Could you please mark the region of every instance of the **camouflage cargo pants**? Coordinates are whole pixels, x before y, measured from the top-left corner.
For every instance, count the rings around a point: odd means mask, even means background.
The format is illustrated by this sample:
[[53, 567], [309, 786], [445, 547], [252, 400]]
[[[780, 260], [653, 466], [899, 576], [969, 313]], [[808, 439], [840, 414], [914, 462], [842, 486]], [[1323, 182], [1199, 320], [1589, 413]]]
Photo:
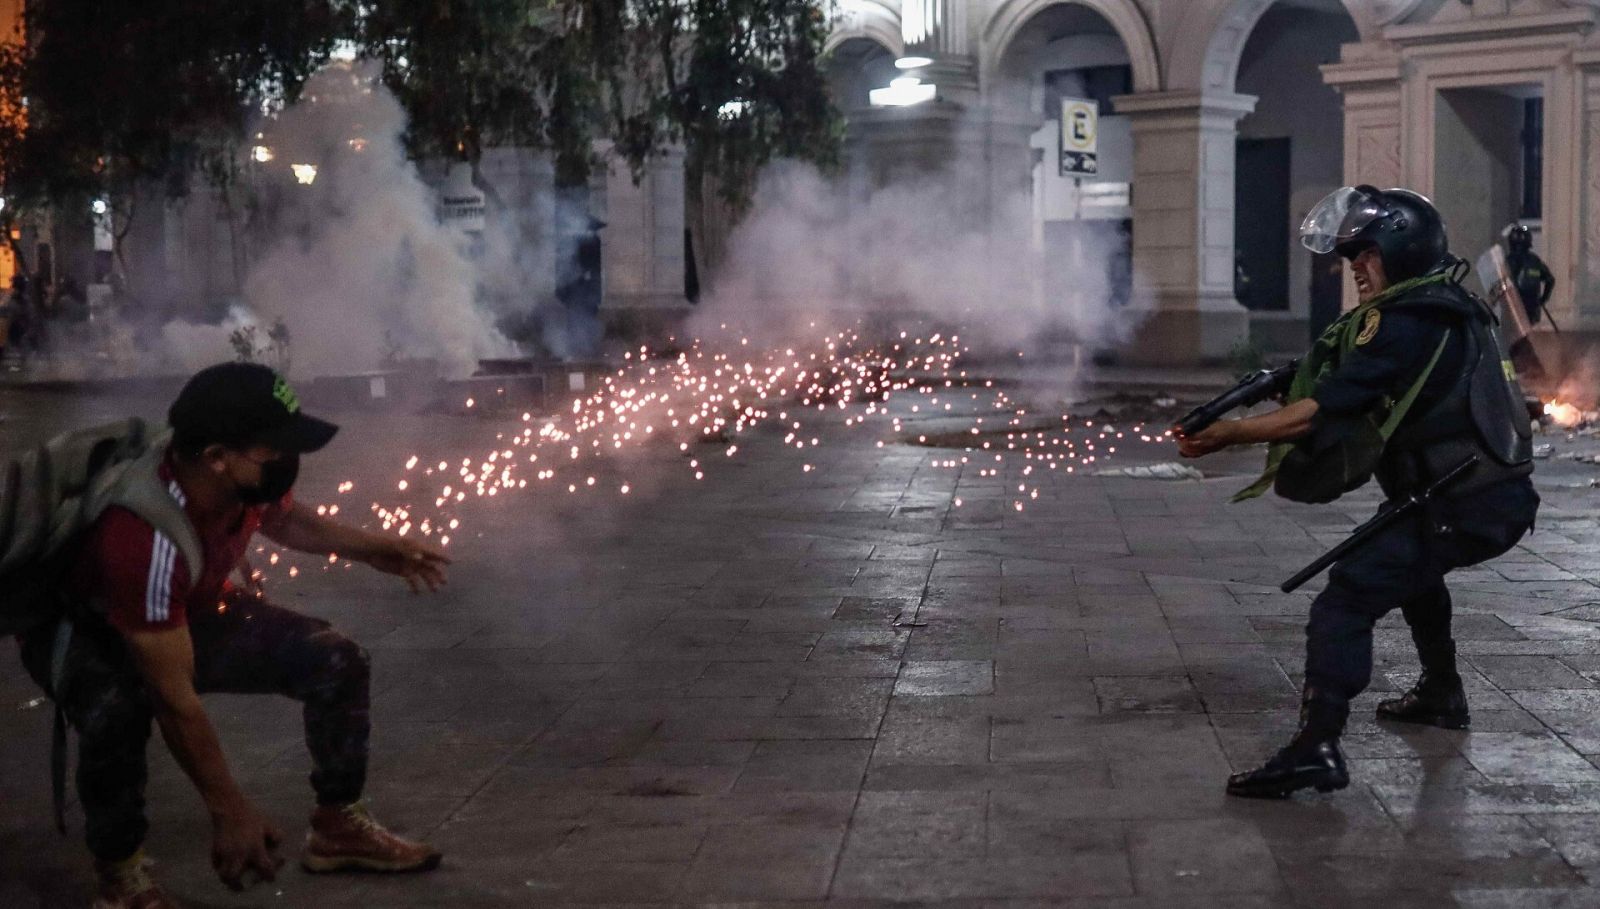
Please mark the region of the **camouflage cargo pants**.
[[[364, 650], [323, 621], [245, 595], [230, 596], [224, 607], [188, 617], [195, 655], [195, 685], [200, 693], [281, 694], [302, 702], [306, 741], [314, 766], [310, 780], [320, 804], [339, 804], [358, 800], [365, 782], [369, 730], [369, 660]], [[118, 633], [101, 622], [80, 622], [68, 651], [60, 704], [79, 739], [76, 787], [86, 816], [86, 839], [93, 855], [108, 862], [129, 856], [142, 844], [149, 826], [145, 817], [146, 749], [153, 717], [149, 695]], [[54, 625], [23, 637], [23, 660], [33, 678], [48, 690]]]

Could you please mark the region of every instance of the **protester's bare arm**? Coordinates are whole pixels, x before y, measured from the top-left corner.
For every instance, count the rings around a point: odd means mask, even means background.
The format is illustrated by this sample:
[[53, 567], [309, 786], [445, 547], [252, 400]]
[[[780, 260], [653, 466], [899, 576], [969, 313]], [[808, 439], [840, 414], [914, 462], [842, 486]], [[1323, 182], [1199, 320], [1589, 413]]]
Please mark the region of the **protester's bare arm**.
[[262, 533], [270, 539], [290, 549], [326, 556], [334, 554], [365, 563], [379, 570], [402, 577], [416, 591], [426, 588], [435, 591], [446, 582], [445, 567], [451, 560], [440, 550], [407, 538], [370, 531], [344, 524], [306, 509], [291, 505], [273, 521], [262, 526]]
[[194, 687], [194, 658], [192, 641], [186, 627], [125, 633], [127, 644], [150, 695], [154, 714], [170, 751], [198, 789], [213, 819], [213, 865], [224, 882], [236, 890], [243, 886], [243, 874], [249, 869], [270, 881], [283, 862], [274, 852], [283, 835], [256, 810], [234, 781], [213, 726]]

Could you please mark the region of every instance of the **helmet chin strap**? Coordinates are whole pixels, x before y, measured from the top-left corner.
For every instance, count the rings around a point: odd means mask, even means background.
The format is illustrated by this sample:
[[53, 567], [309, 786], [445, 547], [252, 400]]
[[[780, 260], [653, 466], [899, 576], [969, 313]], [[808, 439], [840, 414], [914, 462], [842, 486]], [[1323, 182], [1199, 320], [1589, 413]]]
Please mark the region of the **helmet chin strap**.
[[1453, 254], [1447, 254], [1444, 259], [1428, 274], [1444, 273], [1448, 280], [1452, 284], [1460, 285], [1471, 271], [1472, 265], [1466, 260]]

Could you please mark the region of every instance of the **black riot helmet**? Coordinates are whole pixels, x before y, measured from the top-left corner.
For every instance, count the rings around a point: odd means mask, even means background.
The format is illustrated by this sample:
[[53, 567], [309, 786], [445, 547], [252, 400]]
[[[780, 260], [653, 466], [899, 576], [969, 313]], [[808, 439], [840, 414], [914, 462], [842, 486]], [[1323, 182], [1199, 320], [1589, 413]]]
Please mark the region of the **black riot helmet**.
[[1394, 283], [1426, 275], [1448, 258], [1448, 243], [1442, 217], [1430, 200], [1415, 192], [1398, 188], [1383, 190], [1367, 185], [1339, 189], [1323, 199], [1307, 216], [1301, 227], [1302, 245], [1316, 253], [1336, 252], [1346, 259], [1352, 259], [1369, 246], [1378, 248], [1388, 282]]
[[1532, 234], [1530, 228], [1520, 223], [1512, 227], [1508, 235], [1508, 242], [1509, 250], [1514, 254], [1525, 254], [1532, 250]]

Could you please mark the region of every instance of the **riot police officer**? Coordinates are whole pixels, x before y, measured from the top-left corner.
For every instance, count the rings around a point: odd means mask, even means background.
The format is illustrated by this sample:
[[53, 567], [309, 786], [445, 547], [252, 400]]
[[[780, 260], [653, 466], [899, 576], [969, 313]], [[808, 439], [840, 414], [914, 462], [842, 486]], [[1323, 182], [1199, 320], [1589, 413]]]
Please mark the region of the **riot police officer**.
[[1530, 324], [1537, 324], [1546, 311], [1546, 306], [1555, 286], [1553, 274], [1542, 260], [1532, 249], [1532, 238], [1530, 229], [1522, 224], [1516, 224], [1509, 230], [1507, 265], [1526, 312]]
[[1231, 445], [1270, 442], [1268, 474], [1244, 496], [1271, 486], [1281, 495], [1301, 501], [1328, 501], [1376, 476], [1386, 497], [1382, 510], [1431, 484], [1470, 457], [1475, 465], [1425, 509], [1397, 522], [1332, 566], [1327, 586], [1312, 604], [1307, 629], [1307, 659], [1299, 729], [1287, 745], [1260, 768], [1230, 777], [1226, 791], [1235, 796], [1281, 798], [1306, 787], [1329, 792], [1349, 785], [1339, 742], [1352, 699], [1368, 686], [1372, 668], [1372, 633], [1375, 622], [1398, 606], [1409, 624], [1423, 672], [1413, 689], [1378, 706], [1379, 718], [1463, 729], [1471, 719], [1456, 663], [1446, 573], [1502, 555], [1531, 528], [1539, 501], [1531, 483], [1531, 436], [1520, 392], [1502, 358], [1494, 317], [1485, 304], [1460, 287], [1466, 264], [1449, 254], [1443, 220], [1429, 199], [1407, 190], [1359, 186], [1340, 189], [1319, 203], [1302, 225], [1302, 244], [1316, 253], [1336, 252], [1346, 259], [1358, 291], [1359, 305], [1331, 325], [1303, 360], [1281, 410], [1217, 424], [1179, 443], [1185, 457], [1196, 457]]

